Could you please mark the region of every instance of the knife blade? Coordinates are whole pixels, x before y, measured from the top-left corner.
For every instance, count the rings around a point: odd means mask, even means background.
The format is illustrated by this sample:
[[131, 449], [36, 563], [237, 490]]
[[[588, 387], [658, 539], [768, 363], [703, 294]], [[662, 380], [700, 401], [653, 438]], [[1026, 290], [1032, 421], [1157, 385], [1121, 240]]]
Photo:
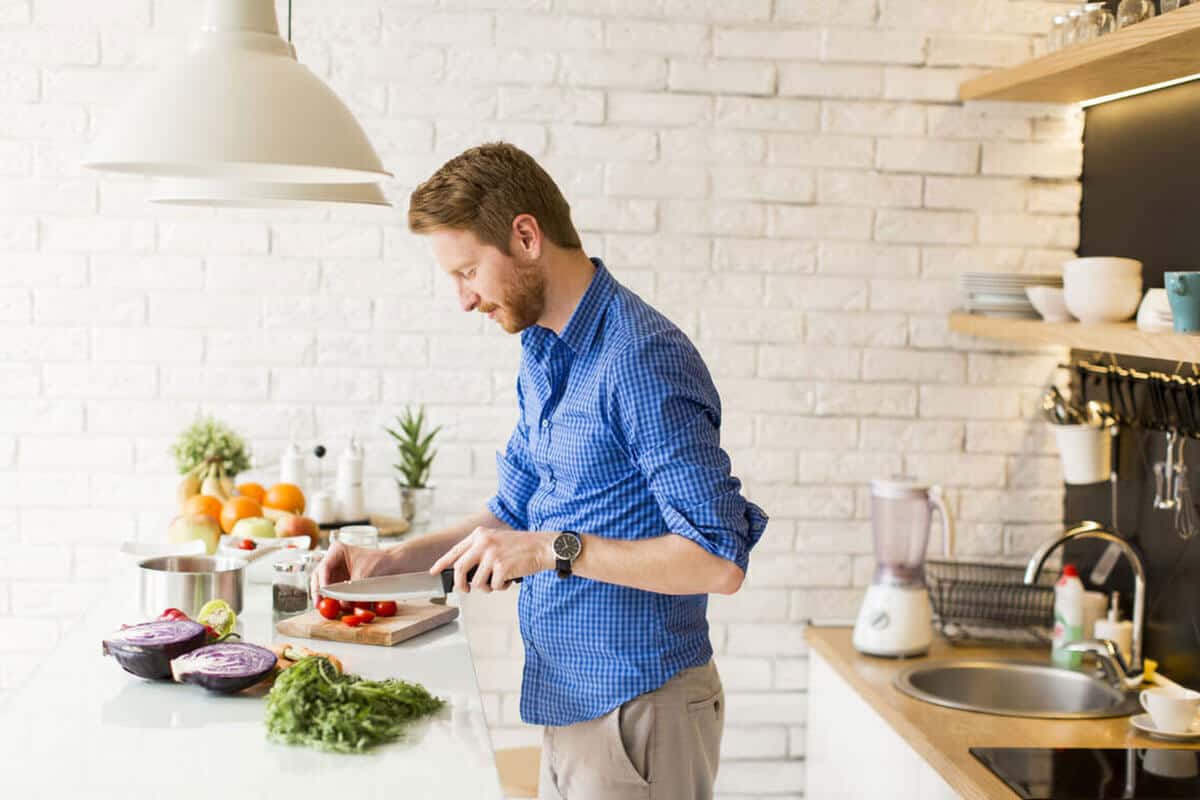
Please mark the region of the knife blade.
[[[406, 573], [358, 579], [327, 585], [320, 590], [320, 595], [343, 601], [394, 601], [399, 602], [423, 599], [444, 602], [445, 596], [454, 589], [454, 569], [445, 569], [438, 575], [431, 575], [427, 572]], [[468, 572], [466, 578], [468, 582], [473, 579], [477, 568], [473, 567]], [[522, 578], [514, 578], [511, 582], [520, 583]]]

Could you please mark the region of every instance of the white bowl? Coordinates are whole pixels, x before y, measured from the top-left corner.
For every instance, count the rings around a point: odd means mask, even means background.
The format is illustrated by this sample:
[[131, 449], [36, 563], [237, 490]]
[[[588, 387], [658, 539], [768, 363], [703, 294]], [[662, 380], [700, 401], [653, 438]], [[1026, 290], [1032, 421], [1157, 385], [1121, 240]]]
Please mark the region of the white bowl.
[[1112, 277], [1117, 276], [1133, 276], [1140, 277], [1142, 273], [1142, 263], [1136, 259], [1120, 257], [1084, 257], [1064, 261], [1063, 266], [1064, 282], [1069, 272], [1079, 277], [1084, 275]]
[[1024, 291], [1029, 300], [1044, 320], [1048, 322], [1064, 322], [1071, 321], [1071, 316], [1064, 301], [1064, 290], [1058, 287], [1038, 286], [1027, 286]]
[[1142, 297], [1141, 276], [1109, 276], [1089, 275], [1085, 277], [1064, 273], [1064, 298], [1066, 306], [1070, 313], [1082, 322], [1089, 323], [1118, 322], [1128, 319], [1137, 309]]

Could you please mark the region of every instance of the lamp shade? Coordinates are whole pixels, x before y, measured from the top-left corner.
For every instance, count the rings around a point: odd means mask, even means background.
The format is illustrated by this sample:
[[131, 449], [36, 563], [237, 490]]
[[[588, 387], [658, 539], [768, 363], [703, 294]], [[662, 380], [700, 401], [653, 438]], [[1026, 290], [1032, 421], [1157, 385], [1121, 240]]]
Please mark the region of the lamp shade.
[[392, 206], [377, 183], [346, 184], [328, 184], [275, 183], [199, 180], [164, 180], [158, 182], [151, 201], [160, 204], [186, 206], [203, 206], [225, 208], [277, 208], [313, 206], [330, 203], [371, 205], [385, 207]]
[[204, 178], [277, 183], [368, 183], [389, 175], [359, 123], [338, 96], [313, 73], [297, 61], [293, 47], [279, 36], [273, 0], [207, 0], [204, 25], [181, 60], [151, 75], [130, 97], [112, 125], [98, 135], [83, 164], [94, 169], [159, 177]]

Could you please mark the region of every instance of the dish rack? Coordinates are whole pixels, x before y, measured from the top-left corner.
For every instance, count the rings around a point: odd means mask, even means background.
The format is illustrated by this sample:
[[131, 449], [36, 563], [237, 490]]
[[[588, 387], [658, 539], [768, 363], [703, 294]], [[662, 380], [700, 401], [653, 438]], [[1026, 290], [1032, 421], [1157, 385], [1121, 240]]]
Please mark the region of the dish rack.
[[934, 625], [945, 638], [953, 644], [975, 641], [1000, 642], [1023, 645], [1049, 642], [1052, 634], [1055, 576], [1046, 572], [1032, 585], [1023, 584], [1024, 566], [1018, 565], [948, 560], [928, 560], [925, 564], [925, 574], [934, 616]]

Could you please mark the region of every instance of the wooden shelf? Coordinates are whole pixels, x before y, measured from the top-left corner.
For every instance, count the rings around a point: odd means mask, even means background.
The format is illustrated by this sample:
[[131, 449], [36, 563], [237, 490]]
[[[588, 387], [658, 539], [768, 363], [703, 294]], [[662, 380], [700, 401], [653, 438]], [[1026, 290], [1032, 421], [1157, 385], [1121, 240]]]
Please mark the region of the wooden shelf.
[[1050, 323], [1034, 320], [994, 318], [965, 313], [953, 313], [950, 317], [950, 329], [961, 334], [1029, 345], [1054, 345], [1099, 352], [1105, 352], [1175, 361], [1200, 362], [1200, 337], [1167, 332], [1151, 333], [1139, 330], [1134, 323], [1085, 324], [1079, 322], [1063, 323]]
[[[1186, 6], [1085, 43], [1060, 50], [1006, 69], [996, 70], [965, 82], [959, 87], [961, 100], [999, 100], [1071, 103], [1108, 95], [1200, 73], [1200, 4]], [[1047, 10], [1047, 29], [1052, 14]]]

